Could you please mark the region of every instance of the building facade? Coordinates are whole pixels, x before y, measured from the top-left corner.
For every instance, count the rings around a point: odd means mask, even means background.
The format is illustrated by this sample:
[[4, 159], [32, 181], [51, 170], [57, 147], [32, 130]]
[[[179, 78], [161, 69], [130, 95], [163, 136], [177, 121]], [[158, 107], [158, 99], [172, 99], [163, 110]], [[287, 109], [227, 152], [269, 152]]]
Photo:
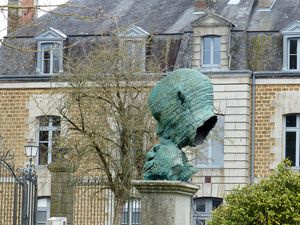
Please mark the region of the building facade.
[[56, 158], [51, 154], [53, 145], [53, 137], [60, 134], [63, 122], [55, 108], [55, 102], [49, 94], [55, 85], [51, 81], [52, 75], [64, 74], [69, 59], [83, 56], [110, 35], [119, 35], [130, 50], [134, 49], [146, 77], [149, 73], [148, 58], [153, 59], [160, 67], [161, 71], [166, 72], [181, 68], [191, 68], [201, 71], [211, 79], [214, 89], [214, 101], [218, 122], [215, 130], [201, 149], [201, 154], [189, 154], [191, 160], [200, 170], [191, 180], [200, 187], [195, 196], [195, 218], [203, 222], [208, 218], [211, 210], [219, 205], [226, 194], [236, 187], [255, 182], [269, 175], [279, 162], [286, 158], [290, 158], [296, 171], [300, 166], [300, 109], [298, 105], [300, 82], [299, 76], [300, 62], [300, 10], [296, 0], [289, 1], [288, 5], [282, 0], [220, 0], [216, 1], [194, 0], [179, 0], [167, 3], [156, 0], [148, 1], [91, 1], [85, 2], [74, 0], [64, 5], [7, 35], [0, 50], [0, 105], [1, 119], [0, 133], [5, 141], [7, 148], [15, 151], [17, 166], [22, 167], [26, 161], [22, 150], [27, 141], [32, 139], [41, 146], [36, 162], [38, 174], [40, 204], [42, 208], [49, 209], [51, 192], [50, 187], [50, 174], [46, 165]]

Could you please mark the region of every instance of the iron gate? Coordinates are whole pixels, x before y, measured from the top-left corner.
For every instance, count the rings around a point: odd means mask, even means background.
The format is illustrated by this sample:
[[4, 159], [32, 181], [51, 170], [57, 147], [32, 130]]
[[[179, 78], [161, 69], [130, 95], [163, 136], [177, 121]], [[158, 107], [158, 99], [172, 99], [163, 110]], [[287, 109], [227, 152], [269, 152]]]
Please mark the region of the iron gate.
[[17, 175], [14, 169], [13, 156], [10, 152], [0, 152], [0, 225], [35, 225], [36, 223], [37, 192], [37, 183], [36, 176], [31, 166], [27, 166], [21, 170], [17, 170]]

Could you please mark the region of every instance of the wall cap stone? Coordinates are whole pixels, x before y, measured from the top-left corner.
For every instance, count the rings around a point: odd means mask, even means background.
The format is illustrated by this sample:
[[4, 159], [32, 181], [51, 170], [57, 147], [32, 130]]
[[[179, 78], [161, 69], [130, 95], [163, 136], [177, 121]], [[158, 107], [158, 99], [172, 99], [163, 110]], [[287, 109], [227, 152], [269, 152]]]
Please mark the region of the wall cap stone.
[[164, 193], [175, 194], [192, 195], [195, 193], [199, 190], [199, 186], [192, 184], [184, 182], [178, 181], [157, 180], [156, 180], [134, 180], [130, 183], [141, 193]]

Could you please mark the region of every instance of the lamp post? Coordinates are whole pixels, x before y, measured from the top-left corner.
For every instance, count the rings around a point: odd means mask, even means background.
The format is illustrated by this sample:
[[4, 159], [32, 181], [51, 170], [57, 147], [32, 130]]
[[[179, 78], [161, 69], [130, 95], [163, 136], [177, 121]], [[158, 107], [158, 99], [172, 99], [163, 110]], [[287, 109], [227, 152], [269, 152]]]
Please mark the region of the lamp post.
[[29, 141], [27, 145], [24, 146], [25, 154], [29, 160], [29, 164], [27, 164], [23, 170], [22, 174], [23, 186], [23, 194], [22, 215], [22, 224], [25, 225], [35, 225], [36, 223], [37, 200], [37, 179], [33, 161], [37, 154], [38, 148], [33, 141]]
[[32, 167], [33, 165], [32, 161], [34, 157], [35, 158], [36, 157], [38, 149], [38, 145], [37, 147], [34, 142], [29, 142], [28, 144], [24, 146], [25, 150], [25, 153], [26, 155], [29, 159], [29, 166]]

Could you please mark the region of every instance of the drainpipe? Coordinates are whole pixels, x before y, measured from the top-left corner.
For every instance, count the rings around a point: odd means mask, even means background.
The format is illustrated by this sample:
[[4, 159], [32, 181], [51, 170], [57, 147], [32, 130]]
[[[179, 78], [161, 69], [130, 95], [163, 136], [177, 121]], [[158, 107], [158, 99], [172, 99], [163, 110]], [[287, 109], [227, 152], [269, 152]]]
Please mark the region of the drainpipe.
[[251, 133], [251, 171], [250, 184], [253, 184], [254, 182], [254, 165], [255, 147], [255, 137], [254, 139], [255, 131], [255, 96], [256, 86], [255, 75], [252, 70], [251, 74], [252, 72], [252, 116]]

